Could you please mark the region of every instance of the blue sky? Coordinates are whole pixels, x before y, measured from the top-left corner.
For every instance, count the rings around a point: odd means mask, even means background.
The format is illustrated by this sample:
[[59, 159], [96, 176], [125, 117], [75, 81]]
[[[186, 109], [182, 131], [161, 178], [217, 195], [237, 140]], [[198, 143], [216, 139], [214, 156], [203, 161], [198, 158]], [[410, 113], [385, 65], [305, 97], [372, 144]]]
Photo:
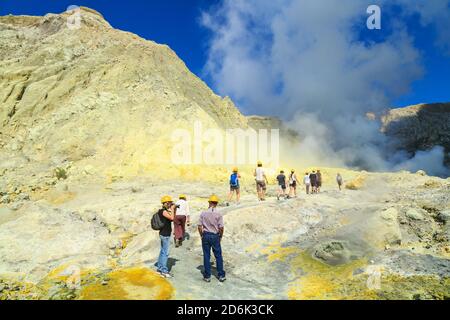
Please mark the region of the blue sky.
[[[185, 62], [192, 71], [201, 77], [214, 89], [214, 83], [203, 71], [207, 58], [207, 49], [211, 34], [200, 22], [201, 12], [210, 10], [221, 0], [157, 0], [147, 1], [129, 0], [125, 2], [100, 0], [79, 0], [75, 1], [57, 0], [0, 0], [0, 15], [13, 14], [42, 15], [50, 12], [57, 13], [64, 11], [70, 5], [81, 5], [89, 7], [101, 12], [113, 27], [135, 33], [144, 38], [169, 45]], [[450, 102], [450, 56], [445, 56], [434, 44], [435, 30], [431, 26], [423, 27], [417, 19], [410, 17], [406, 23], [410, 34], [414, 36], [415, 45], [421, 52], [425, 73], [423, 77], [413, 83], [411, 92], [394, 101], [394, 105], [401, 106], [425, 102]], [[389, 15], [383, 17], [383, 21], [389, 26]], [[373, 33], [361, 36], [375, 37]]]

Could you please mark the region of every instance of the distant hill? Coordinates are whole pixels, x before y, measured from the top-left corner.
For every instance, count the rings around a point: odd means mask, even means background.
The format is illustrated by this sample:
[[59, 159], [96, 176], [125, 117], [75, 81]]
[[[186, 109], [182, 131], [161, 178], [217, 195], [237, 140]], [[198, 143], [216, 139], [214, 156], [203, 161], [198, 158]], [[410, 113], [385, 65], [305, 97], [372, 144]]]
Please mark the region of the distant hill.
[[409, 152], [413, 153], [419, 150], [427, 150], [435, 146], [439, 145], [444, 147], [447, 153], [446, 164], [450, 167], [450, 157], [448, 153], [450, 152], [450, 103], [438, 103], [434, 104], [423, 104], [390, 110], [387, 114], [381, 117], [383, 125], [382, 130], [389, 136], [399, 138], [399, 143], [398, 148], [404, 149]]

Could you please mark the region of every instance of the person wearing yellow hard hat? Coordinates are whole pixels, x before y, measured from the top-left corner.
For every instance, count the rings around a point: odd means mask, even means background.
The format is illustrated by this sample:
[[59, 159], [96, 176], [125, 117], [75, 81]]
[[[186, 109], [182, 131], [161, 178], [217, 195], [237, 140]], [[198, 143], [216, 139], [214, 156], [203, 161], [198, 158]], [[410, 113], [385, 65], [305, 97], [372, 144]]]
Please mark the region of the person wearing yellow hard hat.
[[179, 196], [179, 200], [175, 203], [176, 211], [174, 222], [174, 235], [175, 247], [183, 246], [181, 245], [186, 236], [186, 223], [190, 226], [190, 213], [189, 204], [186, 195], [183, 194]]
[[171, 197], [167, 195], [161, 198], [162, 208], [158, 212], [153, 215], [151, 223], [153, 230], [159, 230], [159, 233], [161, 244], [160, 254], [159, 255], [158, 260], [155, 265], [157, 267], [157, 271], [162, 277], [169, 278], [173, 277], [169, 272], [167, 265], [168, 258], [169, 256], [170, 242], [172, 230], [172, 222], [175, 217], [176, 208]]
[[265, 195], [267, 188], [267, 184], [269, 183], [264, 171], [262, 162], [258, 160], [257, 167], [254, 172], [255, 179], [256, 181], [257, 193], [259, 201], [265, 201]]
[[236, 193], [236, 203], [239, 204], [240, 198], [240, 185], [239, 180], [241, 177], [239, 173], [238, 167], [234, 167], [233, 169], [233, 173], [231, 174], [229, 183], [230, 185], [230, 191], [228, 197], [228, 201], [226, 204], [228, 207], [234, 193]]
[[211, 256], [211, 248], [216, 259], [216, 263], [219, 281], [223, 283], [226, 279], [223, 264], [221, 241], [224, 231], [224, 226], [223, 217], [217, 209], [219, 199], [216, 195], [212, 195], [208, 200], [209, 206], [208, 210], [201, 213], [198, 226], [198, 231], [202, 240], [204, 272], [204, 281], [209, 282], [211, 281], [211, 264], [210, 260]]

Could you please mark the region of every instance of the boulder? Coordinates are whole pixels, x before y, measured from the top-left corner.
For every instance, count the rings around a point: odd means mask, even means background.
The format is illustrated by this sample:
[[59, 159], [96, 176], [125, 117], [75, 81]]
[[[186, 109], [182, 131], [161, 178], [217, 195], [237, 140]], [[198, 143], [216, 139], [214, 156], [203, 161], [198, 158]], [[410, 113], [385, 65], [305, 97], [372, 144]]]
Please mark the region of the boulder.
[[385, 210], [380, 213], [380, 217], [384, 220], [386, 221], [393, 222], [398, 218], [398, 213], [397, 209], [393, 208], [388, 208], [390, 209]]
[[122, 264], [130, 266], [143, 263], [148, 263], [154, 259], [158, 257], [160, 248], [160, 241], [158, 232], [154, 231], [148, 231], [140, 234], [132, 239], [126, 247], [121, 253], [120, 260]]
[[424, 187], [428, 189], [438, 188], [442, 187], [442, 184], [439, 182], [435, 180], [429, 180], [424, 183]]
[[338, 265], [347, 263], [350, 260], [351, 254], [344, 243], [340, 241], [332, 240], [333, 241], [328, 241], [320, 244], [315, 247], [313, 251], [313, 257], [327, 264], [332, 265]]
[[407, 217], [412, 220], [420, 221], [425, 219], [425, 215], [426, 211], [422, 209], [411, 208], [406, 211], [406, 217]]
[[30, 279], [39, 279], [44, 276], [52, 269], [66, 263], [76, 263], [80, 265], [99, 266], [106, 265], [110, 239], [107, 229], [95, 224], [85, 222], [63, 210], [55, 210], [35, 205], [29, 205], [21, 216], [0, 225], [0, 273], [7, 273], [16, 272], [28, 275]]
[[438, 220], [446, 224], [446, 225], [449, 224], [450, 218], [450, 210], [444, 210], [446, 211], [441, 211], [438, 215]]
[[398, 220], [398, 210], [394, 208], [390, 208], [374, 214], [374, 215], [366, 221], [365, 240], [376, 248], [383, 249], [388, 245], [390, 246], [395, 245], [401, 244], [402, 236]]

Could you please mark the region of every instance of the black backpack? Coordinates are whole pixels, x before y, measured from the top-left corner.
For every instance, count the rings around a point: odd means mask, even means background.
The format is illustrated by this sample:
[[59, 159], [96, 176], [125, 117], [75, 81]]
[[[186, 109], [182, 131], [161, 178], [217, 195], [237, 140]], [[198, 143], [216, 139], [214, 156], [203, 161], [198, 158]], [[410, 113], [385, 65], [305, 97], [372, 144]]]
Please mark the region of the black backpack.
[[163, 221], [161, 216], [162, 216], [163, 209], [160, 210], [154, 214], [153, 215], [151, 219], [151, 225], [152, 229], [158, 231], [162, 230], [165, 225], [164, 221]]

